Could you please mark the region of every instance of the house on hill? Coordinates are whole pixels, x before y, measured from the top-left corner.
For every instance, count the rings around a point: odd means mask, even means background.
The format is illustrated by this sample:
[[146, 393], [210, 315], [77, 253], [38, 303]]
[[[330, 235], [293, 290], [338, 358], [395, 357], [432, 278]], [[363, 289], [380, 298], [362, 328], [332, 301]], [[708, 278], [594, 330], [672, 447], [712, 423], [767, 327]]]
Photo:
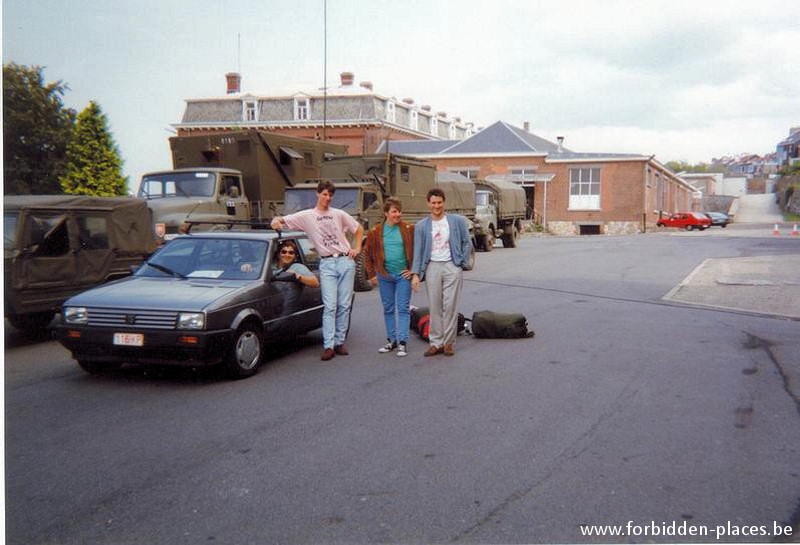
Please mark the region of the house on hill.
[[528, 200], [529, 217], [552, 233], [562, 235], [585, 234], [630, 234], [654, 228], [658, 218], [665, 214], [692, 209], [693, 187], [679, 178], [652, 156], [634, 154], [577, 152], [565, 148], [561, 136], [556, 144], [530, 132], [528, 124], [521, 128], [499, 121], [462, 140], [434, 141], [384, 141], [377, 151], [409, 155], [433, 162], [439, 171], [455, 172], [474, 180], [489, 179], [513, 181], [525, 189]]

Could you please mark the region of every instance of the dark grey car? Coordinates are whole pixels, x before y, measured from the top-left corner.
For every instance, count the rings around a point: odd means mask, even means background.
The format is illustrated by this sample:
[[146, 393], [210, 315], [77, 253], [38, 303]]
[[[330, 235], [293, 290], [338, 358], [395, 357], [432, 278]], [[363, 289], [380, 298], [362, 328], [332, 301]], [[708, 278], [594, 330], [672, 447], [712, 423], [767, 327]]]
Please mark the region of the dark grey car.
[[251, 231], [204, 231], [178, 237], [159, 250], [131, 277], [84, 292], [67, 300], [63, 305], [62, 322], [58, 329], [59, 339], [83, 368], [92, 373], [115, 369], [127, 362], [193, 366], [221, 364], [232, 377], [247, 377], [256, 372], [262, 360], [265, 342], [301, 334], [322, 326], [322, 304], [320, 288], [299, 285], [292, 275], [280, 275], [275, 267], [277, 243], [287, 239], [295, 240], [299, 250], [297, 261], [303, 263], [318, 277], [319, 257], [308, 239], [300, 232]]

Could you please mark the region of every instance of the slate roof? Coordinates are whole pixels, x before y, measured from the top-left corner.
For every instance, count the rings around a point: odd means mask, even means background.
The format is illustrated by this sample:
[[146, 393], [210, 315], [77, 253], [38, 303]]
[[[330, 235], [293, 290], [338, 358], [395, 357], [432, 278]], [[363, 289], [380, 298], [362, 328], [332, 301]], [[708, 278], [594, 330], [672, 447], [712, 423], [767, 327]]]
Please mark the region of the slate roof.
[[[415, 155], [436, 154], [456, 144], [461, 141], [455, 140], [416, 140], [402, 141], [399, 140], [395, 141], [389, 141], [389, 152], [404, 155]], [[375, 153], [380, 154], [386, 152], [385, 147], [386, 141], [383, 141], [378, 148]]]

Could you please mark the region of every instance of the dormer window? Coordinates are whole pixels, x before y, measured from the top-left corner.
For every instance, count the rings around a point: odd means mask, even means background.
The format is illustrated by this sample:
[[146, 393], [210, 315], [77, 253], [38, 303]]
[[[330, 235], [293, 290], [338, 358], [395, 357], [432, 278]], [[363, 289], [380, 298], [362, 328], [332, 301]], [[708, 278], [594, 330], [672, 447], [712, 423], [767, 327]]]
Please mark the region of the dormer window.
[[391, 101], [387, 101], [386, 107], [386, 121], [394, 123], [396, 120], [396, 116], [395, 103]]
[[309, 98], [294, 98], [294, 120], [309, 120]]
[[435, 116], [430, 119], [430, 131], [432, 135], [437, 136], [438, 136], [438, 120]]
[[448, 127], [448, 136], [450, 140], [454, 140], [456, 137], [456, 127], [454, 123], [450, 123]]
[[412, 109], [410, 112], [410, 128], [416, 130], [418, 130], [418, 111]]
[[244, 101], [244, 120], [249, 122], [257, 120], [257, 105], [255, 101]]

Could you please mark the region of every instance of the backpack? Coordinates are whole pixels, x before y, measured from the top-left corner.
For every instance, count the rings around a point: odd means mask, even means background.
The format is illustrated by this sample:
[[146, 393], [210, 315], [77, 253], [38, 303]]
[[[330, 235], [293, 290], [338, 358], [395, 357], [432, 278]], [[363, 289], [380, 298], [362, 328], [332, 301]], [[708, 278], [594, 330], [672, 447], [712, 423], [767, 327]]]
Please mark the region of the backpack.
[[534, 336], [534, 331], [529, 331], [527, 320], [523, 314], [515, 313], [500, 313], [484, 310], [473, 313], [471, 324], [472, 334], [477, 338], [529, 338]]
[[[423, 340], [429, 341], [430, 320], [429, 309], [428, 307], [413, 307], [412, 305], [410, 315], [410, 326], [412, 330], [418, 333]], [[457, 335], [461, 333], [466, 329], [466, 324], [467, 320], [463, 314], [459, 313], [458, 316]]]

